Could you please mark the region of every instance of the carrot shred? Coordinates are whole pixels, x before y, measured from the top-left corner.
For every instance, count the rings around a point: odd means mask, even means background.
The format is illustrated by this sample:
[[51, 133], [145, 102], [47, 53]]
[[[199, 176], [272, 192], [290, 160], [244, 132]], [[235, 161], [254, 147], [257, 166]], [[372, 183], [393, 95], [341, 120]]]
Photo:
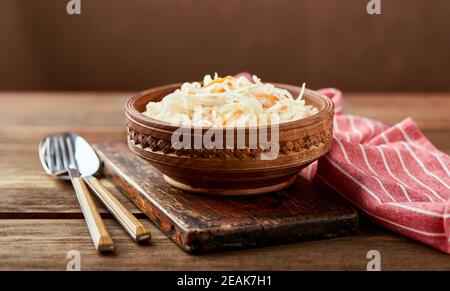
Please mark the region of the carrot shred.
[[214, 84], [222, 83], [228, 80], [232, 80], [235, 79], [231, 76], [227, 76], [223, 78], [218, 78], [209, 82], [209, 83], [204, 86], [205, 87], [207, 87]]
[[236, 118], [242, 114], [243, 112], [242, 110], [238, 109], [237, 110], [233, 112], [231, 116], [228, 120], [226, 119], [223, 120], [222, 123], [223, 126], [227, 124], [230, 121]]
[[264, 93], [260, 93], [256, 94], [256, 96], [258, 99], [266, 99], [273, 103], [275, 103], [279, 100], [278, 97], [275, 96], [270, 94]]
[[220, 93], [225, 92], [225, 89], [221, 87], [217, 87], [219, 88], [215, 88], [210, 91], [213, 93]]

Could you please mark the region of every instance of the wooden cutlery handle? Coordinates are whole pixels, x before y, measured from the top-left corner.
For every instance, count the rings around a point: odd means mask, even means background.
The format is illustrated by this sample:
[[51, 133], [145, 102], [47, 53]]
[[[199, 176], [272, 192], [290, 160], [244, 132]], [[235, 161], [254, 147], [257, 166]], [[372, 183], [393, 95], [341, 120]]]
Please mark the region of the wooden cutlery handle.
[[96, 249], [100, 252], [108, 251], [112, 251], [114, 247], [112, 239], [107, 230], [99, 213], [91, 195], [85, 183], [81, 177], [72, 177], [72, 183], [74, 188], [83, 213], [93, 242]]
[[145, 228], [143, 224], [125, 207], [101, 184], [97, 178], [91, 176], [85, 178], [86, 183], [90, 186], [93, 191], [102, 202], [105, 206], [114, 216], [125, 229], [134, 240], [138, 242], [150, 239], [150, 234], [149, 230]]

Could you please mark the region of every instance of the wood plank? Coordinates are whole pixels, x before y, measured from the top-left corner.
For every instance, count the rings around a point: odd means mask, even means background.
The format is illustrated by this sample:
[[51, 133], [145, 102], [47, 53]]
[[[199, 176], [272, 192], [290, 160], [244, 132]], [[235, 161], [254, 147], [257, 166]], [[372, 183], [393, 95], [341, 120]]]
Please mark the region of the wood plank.
[[[72, 187], [69, 182], [61, 181], [56, 178], [47, 175], [42, 168], [37, 153], [37, 147], [40, 139], [48, 133], [53, 131], [70, 130], [83, 136], [90, 142], [109, 140], [120, 140], [125, 138], [125, 131], [121, 128], [59, 128], [50, 127], [48, 128], [28, 128], [0, 129], [0, 218], [35, 217], [44, 218], [56, 217], [81, 218], [81, 211]], [[135, 214], [140, 215], [140, 211], [107, 180], [103, 180], [108, 189], [112, 191], [121, 202]], [[109, 216], [109, 212], [98, 203], [102, 215]]]
[[[4, 180], [0, 180], [0, 219], [29, 218], [57, 218], [61, 219], [68, 218], [83, 218], [80, 207], [75, 195], [73, 188], [69, 182], [57, 180], [42, 174], [42, 179], [37, 183], [32, 178], [27, 185], [19, 187], [12, 184], [12, 185], [6, 188]], [[145, 217], [140, 210], [107, 179], [100, 179], [107, 189], [132, 213], [141, 219]], [[96, 199], [94, 199], [102, 217], [113, 217], [106, 208]]]
[[124, 93], [91, 93], [85, 92], [79, 93], [57, 92], [0, 92], [0, 123], [4, 126], [12, 125], [27, 126], [54, 126], [59, 127], [72, 126], [119, 126], [125, 124], [124, 108], [126, 99], [132, 95], [132, 92]]
[[[0, 125], [5, 126], [100, 126], [124, 126], [124, 103], [134, 92], [127, 92], [119, 93], [59, 92], [0, 92]], [[357, 114], [380, 120], [392, 124], [398, 122], [409, 116], [417, 122], [421, 128], [450, 128], [450, 117], [447, 113], [447, 108], [450, 108], [450, 93], [390, 93], [344, 92], [344, 108], [347, 113]], [[28, 108], [20, 111], [19, 108]]]
[[394, 124], [408, 117], [413, 118], [416, 123], [423, 129], [448, 129], [450, 125], [450, 117], [447, 112], [450, 107], [450, 93], [444, 93], [360, 93], [354, 92], [346, 94], [344, 91], [344, 112], [364, 116], [382, 121], [389, 124]]
[[85, 223], [82, 219], [24, 220], [0, 220], [0, 270], [65, 270], [67, 262], [66, 255], [69, 250], [78, 250], [81, 255], [81, 270], [255, 270], [365, 270], [368, 261], [365, 256], [370, 249], [378, 250], [381, 254], [381, 270], [450, 270], [450, 261], [447, 255], [436, 250], [395, 234], [380, 229], [372, 224], [364, 222], [358, 235], [311, 242], [284, 245], [197, 255], [190, 255], [183, 252], [155, 227], [146, 220], [141, 220], [152, 232], [152, 242], [147, 245], [136, 245], [115, 220], [107, 218], [106, 225], [116, 245], [116, 251], [114, 255], [100, 256], [93, 247]]

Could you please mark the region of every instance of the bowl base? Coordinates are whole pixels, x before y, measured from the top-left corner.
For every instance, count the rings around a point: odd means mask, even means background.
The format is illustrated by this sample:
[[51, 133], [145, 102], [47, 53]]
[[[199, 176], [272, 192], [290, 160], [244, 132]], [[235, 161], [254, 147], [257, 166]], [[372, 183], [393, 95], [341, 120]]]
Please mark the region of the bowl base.
[[173, 179], [167, 175], [163, 175], [163, 179], [170, 185], [181, 190], [190, 192], [206, 194], [211, 195], [234, 196], [257, 195], [281, 190], [291, 185], [296, 179], [297, 175], [290, 177], [284, 181], [276, 184], [261, 187], [247, 188], [219, 188], [221, 187], [206, 188], [191, 186]]

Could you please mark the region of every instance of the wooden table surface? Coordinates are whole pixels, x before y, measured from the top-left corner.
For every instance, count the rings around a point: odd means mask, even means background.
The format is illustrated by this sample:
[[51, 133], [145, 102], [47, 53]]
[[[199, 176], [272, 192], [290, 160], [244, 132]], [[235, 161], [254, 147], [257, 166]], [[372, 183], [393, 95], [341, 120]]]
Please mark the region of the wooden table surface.
[[[130, 92], [99, 93], [33, 92], [27, 93], [1, 92], [0, 100], [0, 269], [44, 269], [65, 270], [68, 262], [67, 251], [76, 250], [81, 253], [81, 270], [365, 270], [368, 260], [366, 256], [369, 250], [378, 250], [381, 254], [381, 269], [386, 270], [450, 270], [450, 256], [431, 248], [383, 229], [362, 218], [359, 235], [325, 240], [199, 255], [188, 255], [181, 250], [147, 220], [145, 216], [107, 181], [108, 186], [152, 232], [152, 242], [146, 245], [136, 245], [115, 220], [99, 205], [102, 214], [116, 244], [116, 254], [104, 256], [97, 254], [91, 243], [87, 229], [70, 183], [59, 181], [46, 175], [41, 168], [37, 154], [38, 141], [47, 133], [58, 131], [72, 131], [83, 136], [90, 142], [125, 139], [124, 114], [124, 103]], [[346, 112], [363, 115], [393, 124], [409, 116], [413, 117], [428, 138], [441, 150], [450, 154], [450, 93], [346, 93], [345, 106]]]

